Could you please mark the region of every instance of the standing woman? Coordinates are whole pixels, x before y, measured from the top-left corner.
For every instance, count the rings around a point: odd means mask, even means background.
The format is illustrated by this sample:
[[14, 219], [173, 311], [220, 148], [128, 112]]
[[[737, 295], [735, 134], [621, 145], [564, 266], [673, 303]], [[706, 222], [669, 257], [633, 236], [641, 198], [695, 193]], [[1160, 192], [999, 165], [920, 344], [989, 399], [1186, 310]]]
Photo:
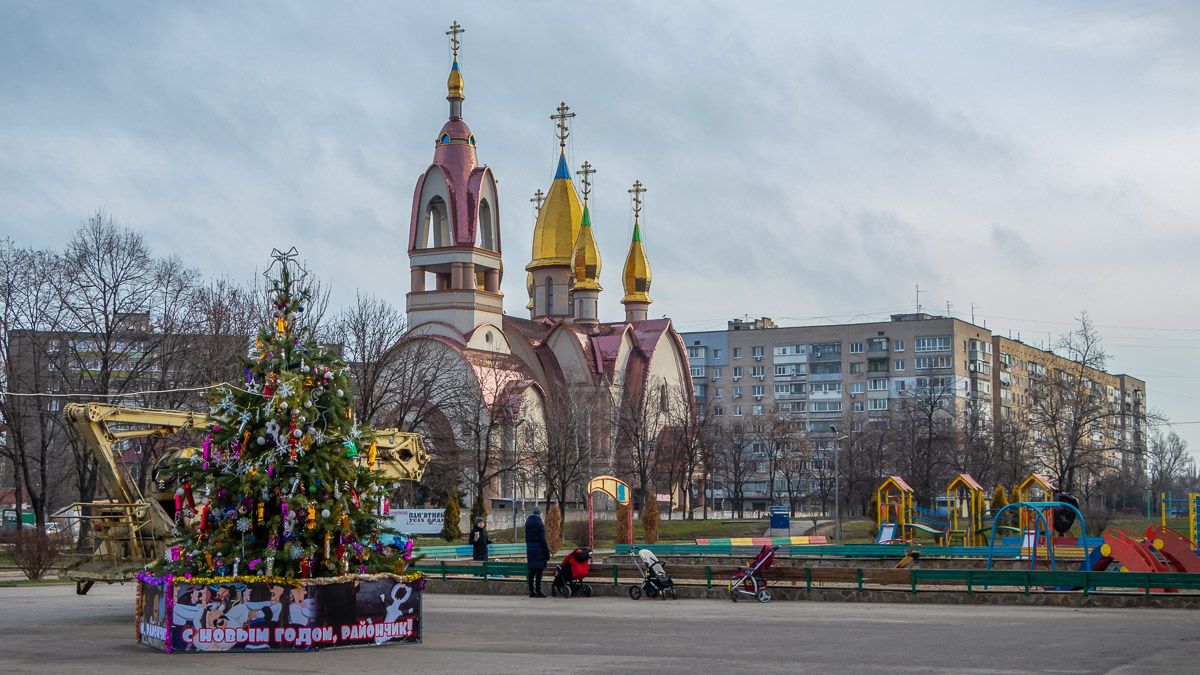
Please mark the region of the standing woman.
[[530, 597], [546, 598], [541, 588], [543, 574], [550, 556], [544, 525], [541, 518], [541, 510], [535, 506], [525, 523], [525, 537], [527, 553], [527, 564], [528, 568], [527, 579]]
[[469, 535], [469, 542], [472, 546], [473, 550], [473, 560], [478, 561], [488, 561], [488, 546], [491, 542], [487, 532], [484, 518], [480, 517], [475, 520], [474, 526]]

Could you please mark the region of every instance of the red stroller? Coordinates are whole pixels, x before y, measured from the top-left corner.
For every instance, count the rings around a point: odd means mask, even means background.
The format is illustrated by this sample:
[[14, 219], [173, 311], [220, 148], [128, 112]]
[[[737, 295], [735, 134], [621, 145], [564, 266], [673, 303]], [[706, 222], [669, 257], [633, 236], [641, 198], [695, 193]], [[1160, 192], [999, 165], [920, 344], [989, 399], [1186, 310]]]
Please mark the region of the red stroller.
[[739, 566], [731, 576], [728, 587], [732, 601], [736, 602], [742, 593], [756, 598], [763, 603], [771, 602], [771, 594], [767, 587], [766, 573], [773, 562], [778, 546], [763, 546], [754, 561], [746, 566]]
[[590, 563], [592, 556], [591, 548], [583, 547], [574, 550], [564, 558], [563, 562], [556, 566], [556, 571], [551, 586], [551, 595], [567, 598], [578, 593], [590, 598], [592, 594], [591, 586], [583, 582], [590, 570]]

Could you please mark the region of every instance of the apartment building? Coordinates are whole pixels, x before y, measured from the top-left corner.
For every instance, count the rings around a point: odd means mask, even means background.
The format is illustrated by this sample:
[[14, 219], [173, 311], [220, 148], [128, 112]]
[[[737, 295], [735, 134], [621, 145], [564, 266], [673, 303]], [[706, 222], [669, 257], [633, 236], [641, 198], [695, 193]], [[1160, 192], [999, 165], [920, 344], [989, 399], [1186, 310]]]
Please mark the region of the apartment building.
[[[1120, 455], [1112, 458], [1113, 463], [1128, 471], [1140, 471], [1143, 467], [1143, 452], [1146, 446], [1146, 385], [1143, 380], [1126, 374], [1113, 374], [1081, 365], [1063, 357], [1013, 339], [997, 335], [992, 338], [996, 364], [994, 381], [993, 416], [1000, 423], [1020, 415], [1023, 408], [1029, 404], [1029, 390], [1040, 377], [1082, 377], [1084, 386], [1091, 389], [1104, 407], [1105, 424], [1094, 431], [1096, 442], [1103, 447], [1120, 448]], [[1002, 424], [997, 424], [997, 434], [1002, 430]]]
[[[891, 315], [890, 321], [817, 326], [779, 327], [768, 317], [729, 321], [726, 330], [684, 333], [696, 400], [708, 414], [758, 427], [773, 413], [785, 414], [800, 421], [819, 457], [830, 452], [834, 437], [830, 430], [850, 414], [868, 424], [915, 404], [936, 405], [951, 413], [970, 413], [980, 419], [1007, 419], [1026, 401], [1029, 370], [1064, 370], [1071, 361], [1020, 342], [992, 334], [990, 330], [956, 318], [917, 313]], [[1087, 376], [1110, 403], [1126, 413], [1107, 431], [1134, 448], [1144, 448], [1145, 382], [1127, 375], [1114, 375], [1089, 369]], [[756, 477], [747, 493], [748, 508], [764, 503], [766, 475]], [[990, 425], [998, 435], [1000, 425]]]

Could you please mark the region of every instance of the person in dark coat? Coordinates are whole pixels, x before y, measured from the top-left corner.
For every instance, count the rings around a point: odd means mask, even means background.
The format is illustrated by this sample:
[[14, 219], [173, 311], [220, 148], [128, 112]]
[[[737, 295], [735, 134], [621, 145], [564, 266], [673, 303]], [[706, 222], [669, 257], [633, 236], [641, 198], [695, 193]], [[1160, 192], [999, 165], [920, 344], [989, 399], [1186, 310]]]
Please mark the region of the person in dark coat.
[[485, 519], [481, 518], [477, 518], [473, 527], [469, 535], [469, 542], [472, 546], [473, 556], [473, 560], [480, 561], [488, 561], [488, 546], [491, 542], [486, 529]]
[[535, 507], [525, 522], [525, 536], [528, 572], [527, 579], [530, 597], [546, 598], [541, 588], [543, 574], [549, 560], [550, 554], [544, 526], [539, 508]]

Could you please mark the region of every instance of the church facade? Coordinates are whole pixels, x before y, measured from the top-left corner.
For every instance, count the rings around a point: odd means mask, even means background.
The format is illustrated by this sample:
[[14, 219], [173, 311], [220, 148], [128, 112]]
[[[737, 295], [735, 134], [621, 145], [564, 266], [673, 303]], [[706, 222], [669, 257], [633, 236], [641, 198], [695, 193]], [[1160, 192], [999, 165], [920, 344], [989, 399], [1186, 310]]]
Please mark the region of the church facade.
[[[599, 315], [602, 261], [596, 239], [604, 229], [592, 224], [588, 206], [591, 168], [586, 162], [581, 170], [582, 199], [567, 161], [568, 120], [575, 115], [563, 103], [556, 112], [560, 153], [545, 199], [539, 205], [526, 272], [527, 317], [507, 313], [501, 287], [504, 271], [499, 191], [494, 170], [478, 161], [477, 141], [463, 117], [464, 79], [458, 61], [458, 24], [450, 31], [454, 55], [448, 82], [449, 117], [436, 137], [433, 161], [415, 182], [407, 246], [411, 282], [406, 304], [410, 329], [398, 348], [437, 354], [448, 364], [431, 390], [429, 406], [443, 406], [438, 433], [431, 434], [432, 454], [458, 457], [464, 468], [462, 490], [469, 501], [482, 498], [489, 511], [520, 500], [540, 500], [546, 493], [547, 472], [538, 470], [538, 446], [553, 445], [559, 417], [570, 415], [580, 429], [585, 460], [556, 501], [577, 501], [585, 481], [600, 473], [616, 474], [639, 488], [638, 463], [630, 458], [619, 422], [621, 410], [661, 399], [662, 413], [645, 417], [641, 431], [652, 437], [671, 425], [667, 407], [693, 404], [686, 348], [669, 318], [649, 319], [651, 271], [641, 231], [640, 212], [644, 189], [639, 181], [632, 188], [635, 225], [622, 272], [624, 318], [603, 322]], [[468, 413], [462, 413], [464, 397], [439, 401], [439, 392], [469, 382]]]

